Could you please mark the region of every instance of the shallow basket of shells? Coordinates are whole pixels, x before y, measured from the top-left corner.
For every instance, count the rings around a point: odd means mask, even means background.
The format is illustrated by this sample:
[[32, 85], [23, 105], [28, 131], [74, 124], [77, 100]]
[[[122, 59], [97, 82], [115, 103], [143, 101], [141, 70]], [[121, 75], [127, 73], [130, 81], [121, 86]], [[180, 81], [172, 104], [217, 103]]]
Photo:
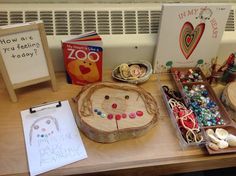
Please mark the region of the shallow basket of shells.
[[129, 61], [131, 62], [123, 63], [114, 68], [112, 72], [112, 77], [117, 80], [135, 84], [143, 83], [149, 79], [152, 73], [152, 66], [149, 62], [145, 61]]
[[206, 147], [208, 151], [209, 154], [218, 154], [227, 153], [236, 152], [236, 128], [233, 126], [225, 126], [223, 127], [218, 127], [206, 128], [205, 131], [206, 136], [208, 143], [207, 141]]

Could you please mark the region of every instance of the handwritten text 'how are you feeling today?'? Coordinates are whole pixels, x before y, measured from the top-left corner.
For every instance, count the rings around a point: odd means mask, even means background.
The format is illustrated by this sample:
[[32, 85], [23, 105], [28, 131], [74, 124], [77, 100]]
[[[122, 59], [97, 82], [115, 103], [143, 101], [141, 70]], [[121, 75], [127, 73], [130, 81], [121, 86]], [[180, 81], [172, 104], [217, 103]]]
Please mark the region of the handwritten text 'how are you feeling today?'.
[[30, 36], [11, 37], [13, 38], [5, 37], [4, 39], [4, 37], [0, 39], [0, 45], [2, 46], [2, 50], [3, 54], [8, 55], [12, 58], [15, 59], [32, 58], [38, 54], [38, 50], [40, 47], [40, 42], [35, 41], [33, 36], [29, 35]]

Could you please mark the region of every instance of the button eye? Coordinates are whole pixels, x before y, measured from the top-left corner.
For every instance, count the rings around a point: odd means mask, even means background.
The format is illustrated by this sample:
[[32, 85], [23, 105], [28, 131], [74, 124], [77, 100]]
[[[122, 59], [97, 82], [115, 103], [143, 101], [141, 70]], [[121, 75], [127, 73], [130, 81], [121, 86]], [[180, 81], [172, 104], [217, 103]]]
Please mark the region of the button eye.
[[128, 94], [127, 96], [126, 94], [125, 99], [128, 100], [129, 98]]
[[49, 124], [52, 122], [49, 120], [47, 120], [46, 123]]
[[39, 127], [40, 126], [36, 125], [34, 127], [35, 130], [39, 129]]
[[107, 100], [110, 98], [107, 94], [104, 98]]

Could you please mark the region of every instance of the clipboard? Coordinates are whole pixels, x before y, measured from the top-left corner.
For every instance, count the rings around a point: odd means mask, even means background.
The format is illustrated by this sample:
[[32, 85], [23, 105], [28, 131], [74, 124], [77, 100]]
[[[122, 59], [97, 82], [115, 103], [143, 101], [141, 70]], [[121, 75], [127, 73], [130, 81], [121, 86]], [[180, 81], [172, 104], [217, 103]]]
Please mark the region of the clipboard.
[[22, 119], [25, 142], [27, 154], [29, 170], [31, 175], [37, 175], [57, 168], [80, 160], [87, 158], [87, 154], [78, 129], [72, 112], [68, 100], [64, 101], [60, 101], [45, 103], [39, 105], [33, 106], [28, 109], [21, 111], [21, 115]]
[[40, 111], [51, 108], [56, 108], [61, 107], [61, 101], [57, 101], [59, 102], [48, 102], [38, 105], [30, 107], [29, 110], [31, 114], [33, 113], [37, 113], [35, 112]]

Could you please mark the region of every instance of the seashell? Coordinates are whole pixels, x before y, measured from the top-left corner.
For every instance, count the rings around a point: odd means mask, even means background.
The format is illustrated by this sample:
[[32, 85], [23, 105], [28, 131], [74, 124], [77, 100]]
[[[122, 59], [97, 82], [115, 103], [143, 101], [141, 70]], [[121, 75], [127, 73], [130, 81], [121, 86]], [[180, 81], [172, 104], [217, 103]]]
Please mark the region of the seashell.
[[225, 140], [228, 136], [229, 132], [228, 134], [228, 131], [222, 128], [217, 128], [215, 131], [215, 133], [216, 137], [217, 137], [222, 140]]
[[128, 64], [121, 64], [119, 67], [120, 76], [124, 79], [126, 79], [130, 76], [129, 72], [129, 68]]
[[214, 136], [214, 134], [208, 134], [208, 135], [210, 139], [213, 143], [218, 144], [221, 140]]
[[218, 145], [212, 142], [211, 141], [208, 145], [210, 149], [211, 149], [215, 151], [219, 150], [219, 149]]
[[212, 129], [207, 129], [206, 131], [207, 135], [211, 135], [210, 134], [214, 135], [214, 130]]
[[218, 142], [217, 144], [220, 149], [224, 149], [228, 147], [229, 146], [228, 142], [224, 141], [225, 140], [220, 140], [219, 144]]
[[148, 80], [150, 77], [152, 73], [152, 66], [149, 62], [145, 61], [129, 61], [131, 62], [124, 63], [119, 65], [113, 69], [112, 73], [112, 77], [117, 80], [126, 82], [131, 83], [137, 84], [142, 83]]
[[229, 144], [229, 146], [234, 147], [236, 146], [236, 136], [231, 134], [229, 134], [226, 140]]

